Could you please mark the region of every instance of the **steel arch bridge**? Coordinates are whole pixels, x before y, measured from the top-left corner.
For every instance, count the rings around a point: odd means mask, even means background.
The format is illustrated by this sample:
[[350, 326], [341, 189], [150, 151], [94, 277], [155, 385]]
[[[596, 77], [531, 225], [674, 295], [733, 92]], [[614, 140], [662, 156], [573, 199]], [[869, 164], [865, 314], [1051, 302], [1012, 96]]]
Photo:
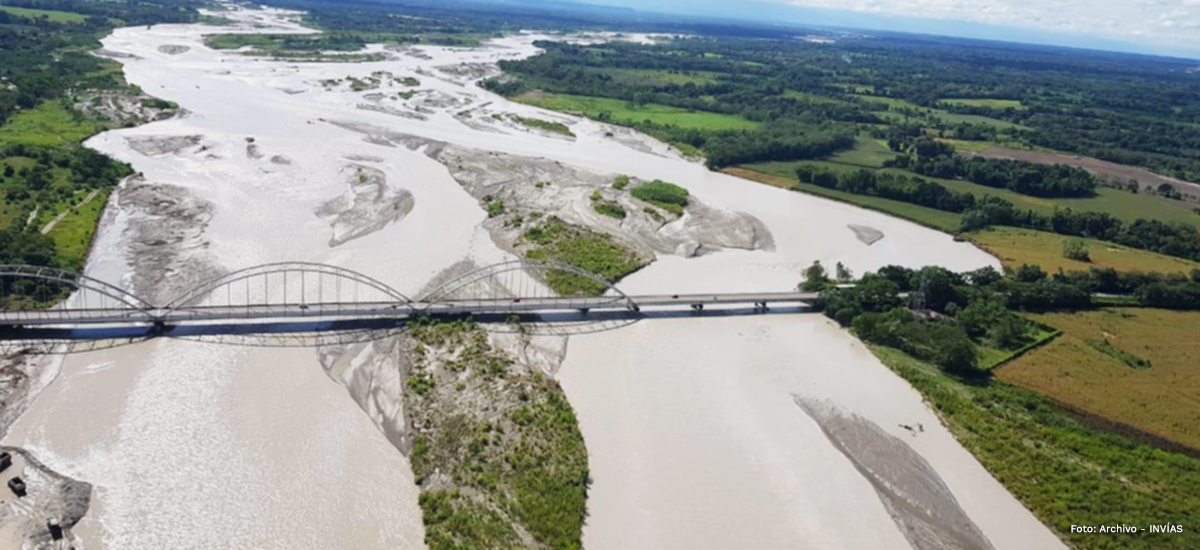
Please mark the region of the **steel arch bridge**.
[[[53, 268], [0, 264], [0, 344], [38, 343], [44, 348], [67, 342], [134, 342], [159, 336], [190, 337], [256, 334], [284, 342], [298, 334], [319, 334], [318, 343], [341, 342], [402, 329], [404, 321], [415, 316], [469, 316], [499, 320], [571, 313], [576, 321], [601, 314], [640, 317], [644, 308], [688, 307], [699, 312], [708, 304], [749, 305], [763, 311], [772, 303], [803, 304], [816, 298], [813, 294], [790, 292], [779, 293], [629, 296], [604, 278], [567, 264], [515, 260], [483, 267], [457, 275], [414, 300], [375, 278], [344, 268], [309, 262], [282, 262], [249, 267], [210, 279], [158, 306], [112, 284], [90, 277]], [[586, 288], [594, 292], [559, 293], [554, 289]]]

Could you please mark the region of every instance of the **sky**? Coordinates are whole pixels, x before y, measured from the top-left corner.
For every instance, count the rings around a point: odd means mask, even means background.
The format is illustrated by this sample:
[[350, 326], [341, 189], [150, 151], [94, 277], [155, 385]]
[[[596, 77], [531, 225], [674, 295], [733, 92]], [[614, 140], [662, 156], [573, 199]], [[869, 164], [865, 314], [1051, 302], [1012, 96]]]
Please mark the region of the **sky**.
[[631, 7], [639, 10], [839, 26], [924, 33], [1169, 55], [1200, 59], [1200, 0], [582, 0], [591, 3]]

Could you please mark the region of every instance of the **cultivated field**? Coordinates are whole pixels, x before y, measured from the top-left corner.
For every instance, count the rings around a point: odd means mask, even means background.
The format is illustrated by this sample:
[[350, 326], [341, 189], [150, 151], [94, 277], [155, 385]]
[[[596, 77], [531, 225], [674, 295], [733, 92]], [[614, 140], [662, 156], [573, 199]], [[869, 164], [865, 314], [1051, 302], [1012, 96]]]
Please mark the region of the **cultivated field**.
[[997, 370], [996, 374], [999, 379], [1034, 391], [1087, 414], [1129, 426], [1195, 449], [1200, 449], [1200, 350], [1200, 339], [1196, 338], [1196, 327], [1200, 326], [1200, 312], [1176, 312], [1148, 309], [1108, 309], [1090, 312], [1031, 315], [1036, 321], [1061, 329], [1064, 333], [1057, 340]]
[[1200, 269], [1200, 263], [1141, 250], [1133, 249], [1112, 243], [1084, 238], [1092, 262], [1082, 262], [1064, 258], [1062, 252], [1064, 243], [1075, 238], [1052, 233], [1009, 227], [994, 227], [986, 230], [970, 233], [967, 237], [976, 244], [1001, 260], [1005, 267], [1016, 268], [1023, 264], [1039, 265], [1048, 272], [1067, 271], [1085, 271], [1092, 267], [1111, 268], [1121, 271], [1134, 271], [1189, 274], [1193, 269]]

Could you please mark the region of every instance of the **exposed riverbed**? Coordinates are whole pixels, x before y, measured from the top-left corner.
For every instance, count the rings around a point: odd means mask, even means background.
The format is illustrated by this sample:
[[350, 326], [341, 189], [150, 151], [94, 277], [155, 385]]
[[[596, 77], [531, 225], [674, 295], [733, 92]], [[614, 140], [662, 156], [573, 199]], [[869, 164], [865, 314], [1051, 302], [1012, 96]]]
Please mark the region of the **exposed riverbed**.
[[[168, 298], [205, 277], [267, 262], [308, 261], [339, 265], [372, 276], [411, 296], [466, 257], [480, 266], [511, 258], [503, 232], [489, 226], [475, 186], [502, 183], [471, 176], [471, 166], [520, 170], [538, 157], [551, 177], [601, 182], [615, 174], [680, 183], [706, 208], [704, 216], [676, 222], [663, 231], [615, 224], [580, 214], [577, 221], [626, 239], [657, 260], [619, 285], [628, 293], [785, 291], [812, 261], [843, 262], [857, 273], [889, 264], [942, 265], [961, 271], [999, 263], [982, 252], [939, 233], [873, 212], [714, 173], [641, 135], [505, 101], [472, 85], [499, 59], [534, 55], [533, 35], [508, 36], [480, 49], [371, 47], [389, 59], [370, 63], [297, 63], [211, 50], [202, 44], [208, 25], [123, 28], [103, 40], [105, 50], [120, 56], [130, 82], [187, 110], [188, 116], [96, 136], [87, 145], [131, 163], [143, 175], [112, 196], [87, 272], [146, 297]], [[910, 474], [937, 499], [949, 494], [979, 529], [961, 540], [986, 540], [997, 548], [1054, 548], [1062, 545], [958, 444], [911, 389], [846, 333], [819, 316], [765, 315], [652, 320], [617, 330], [571, 337], [558, 376], [580, 419], [593, 477], [584, 542], [588, 548], [909, 548], [909, 540], [891, 515], [907, 507], [883, 500], [860, 462], [846, 457], [861, 444], [840, 444], [797, 404], [797, 398], [827, 401], [912, 447]], [[45, 465], [94, 487], [90, 510], [76, 529], [84, 548], [420, 548], [423, 532], [411, 470], [403, 454], [403, 410], [368, 359], [325, 372], [315, 350], [247, 348], [164, 340], [63, 359], [59, 373], [2, 441], [31, 450]], [[280, 11], [235, 12], [244, 32], [306, 32]], [[496, 122], [506, 113], [567, 121], [577, 138], [570, 140]], [[356, 91], [345, 84], [348, 76], [379, 85]], [[364, 128], [418, 138], [415, 145]], [[430, 150], [434, 143], [451, 144], [453, 156]], [[915, 436], [898, 425], [919, 423], [925, 430]]]

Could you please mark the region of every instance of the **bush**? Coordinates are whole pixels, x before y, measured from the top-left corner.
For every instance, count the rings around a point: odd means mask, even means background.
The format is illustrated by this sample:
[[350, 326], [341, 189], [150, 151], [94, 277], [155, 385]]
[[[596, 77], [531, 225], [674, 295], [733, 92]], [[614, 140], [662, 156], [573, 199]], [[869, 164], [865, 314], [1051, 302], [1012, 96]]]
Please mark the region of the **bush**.
[[630, 192], [635, 198], [657, 206], [676, 215], [682, 215], [684, 209], [689, 203], [689, 194], [687, 190], [674, 184], [655, 180], [636, 187]]
[[621, 190], [625, 189], [629, 185], [630, 181], [629, 176], [623, 175], [619, 175], [614, 181], [612, 185], [613, 189]]
[[624, 219], [626, 216], [626, 212], [622, 206], [613, 201], [600, 200], [593, 202], [593, 209], [600, 214], [617, 219]]
[[493, 200], [487, 204], [486, 211], [489, 218], [493, 218], [502, 215], [505, 211], [505, 206], [503, 202], [499, 200]]
[[1071, 239], [1064, 242], [1063, 246], [1062, 257], [1069, 259], [1084, 262], [1090, 262], [1090, 255], [1086, 245], [1081, 239]]
[[819, 170], [813, 176], [812, 183], [821, 187], [828, 188], [835, 188], [838, 186], [839, 180], [836, 174], [827, 170]]

